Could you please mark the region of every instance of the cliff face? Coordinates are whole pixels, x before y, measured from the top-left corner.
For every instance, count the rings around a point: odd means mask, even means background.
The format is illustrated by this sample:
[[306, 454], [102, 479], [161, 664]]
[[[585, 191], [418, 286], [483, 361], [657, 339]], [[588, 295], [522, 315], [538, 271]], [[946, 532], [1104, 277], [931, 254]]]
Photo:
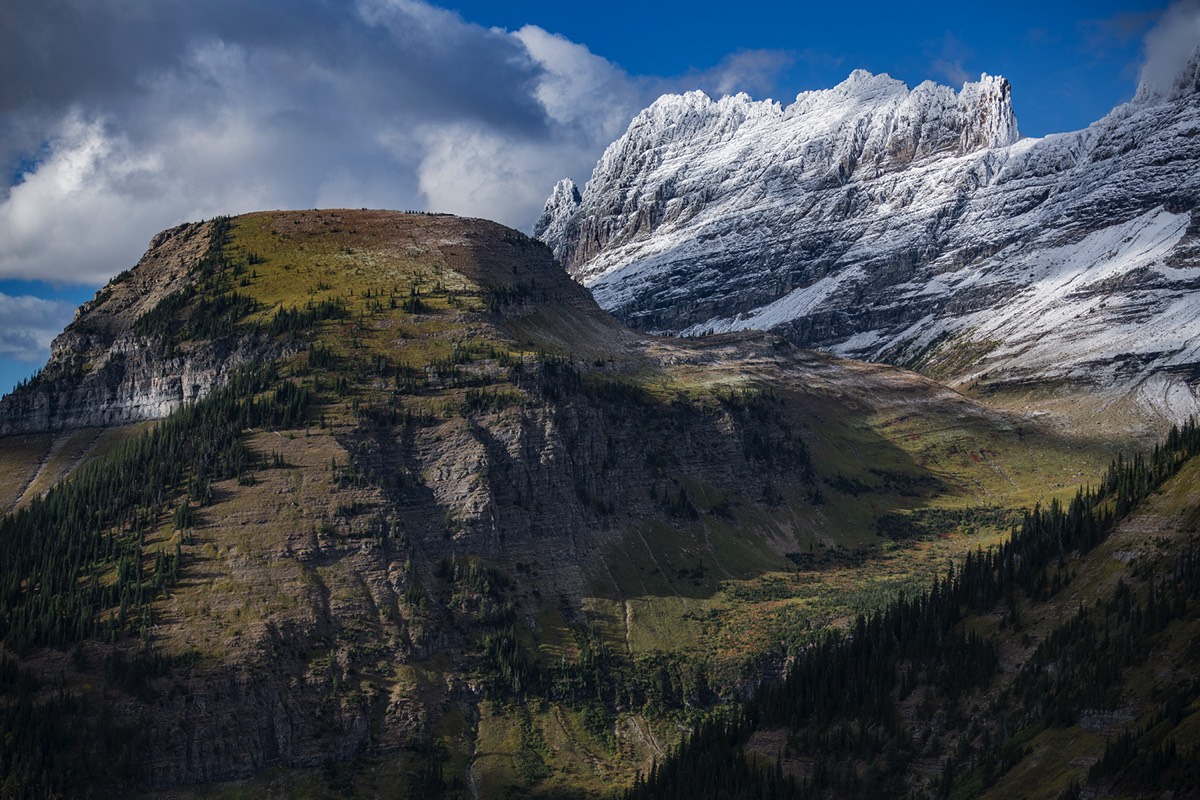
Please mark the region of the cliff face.
[[180, 290], [192, 280], [191, 271], [212, 246], [213, 222], [182, 225], [156, 235], [138, 265], [118, 277], [77, 310], [75, 320], [52, 342], [51, 357], [38, 376], [28, 385], [0, 399], [0, 434], [49, 432], [91, 426], [105, 427], [163, 418], [184, 403], [201, 398], [226, 381], [231, 371], [268, 353], [252, 334], [230, 330], [214, 339], [197, 339], [169, 352], [162, 335], [137, 333], [136, 322], [172, 293]]
[[[586, 290], [564, 276], [544, 245], [487, 221], [372, 212], [301, 212], [258, 215], [178, 228], [157, 236], [140, 264], [102, 290], [60, 337], [40, 378], [0, 405], [2, 430], [26, 434], [167, 417], [187, 401], [213, 420], [205, 400], [248, 363], [272, 363], [280, 382], [257, 391], [268, 398], [288, 380], [305, 386], [315, 399], [302, 429], [242, 431], [252, 469], [236, 477], [219, 475], [221, 456], [178, 442], [170, 447], [189, 463], [187, 485], [171, 486], [103, 534], [121, 542], [139, 525], [134, 562], [176, 552], [180, 580], [133, 616], [143, 620], [140, 638], [120, 626], [105, 642], [80, 638], [69, 648], [44, 648], [23, 662], [41, 676], [56, 672], [87, 700], [70, 720], [81, 730], [122, 732], [132, 784], [157, 787], [249, 777], [268, 767], [314, 768], [362, 757], [387, 757], [412, 772], [413, 752], [446, 714], [477, 715], [482, 696], [479, 642], [518, 613], [534, 621], [552, 613], [559, 637], [580, 623], [582, 598], [597, 591], [596, 566], [605, 551], [651, 519], [683, 529], [722, 497], [746, 497], [746, 509], [781, 504], [766, 488], [807, 504], [813, 481], [805, 447], [771, 401], [672, 401], [647, 389], [646, 373], [660, 381], [687, 365], [704, 373], [726, 360], [739, 382], [742, 357], [772, 345], [737, 339], [696, 348], [654, 347], [600, 310]], [[101, 470], [136, 485], [151, 481], [140, 456], [118, 448]], [[31, 616], [38, 593], [15, 592], [0, 610], [4, 630]], [[498, 567], [486, 589], [458, 578], [469, 559]], [[717, 374], [679, 386], [710, 397]], [[21, 623], [25, 641], [39, 642], [45, 621]], [[100, 557], [85, 569], [117, 575], [117, 568]], [[774, 450], [769, 469], [748, 445]], [[125, 619], [128, 594], [119, 608], [91, 612]], [[603, 592], [631, 591], [626, 577]], [[246, 396], [217, 415], [252, 403]], [[135, 580], [137, 596], [155, 594]], [[54, 544], [59, 531], [39, 530]]]
[[[145, 682], [147, 692], [117, 715], [146, 734], [140, 780], [157, 787], [250, 777], [269, 767], [314, 768], [369, 757], [406, 762], [446, 714], [475, 714], [489, 692], [481, 675], [478, 640], [497, 629], [492, 617], [509, 603], [523, 627], [549, 613], [583, 625], [582, 598], [601, 592], [637, 590], [597, 576], [607, 552], [648, 519], [679, 528], [712, 514], [698, 497], [695, 510], [669, 510], [688, 484], [739, 499], [739, 513], [780, 511], [761, 500], [767, 484], [806, 499], [810, 491], [802, 445], [786, 439], [786, 429], [733, 409], [715, 413], [687, 407], [631, 409], [568, 389], [550, 404], [506, 414], [481, 414], [411, 426], [339, 425], [290, 441], [258, 436], [254, 447], [280, 453], [290, 468], [260, 473], [254, 487], [217, 486], [226, 499], [205, 511], [188, 547], [185, 579], [162, 610], [156, 646], [196, 664]], [[439, 564], [463, 564], [468, 553], [517, 580], [493, 596], [439, 571]], [[747, 456], [742, 441], [759, 436], [778, 440], [780, 465], [770, 470]], [[204, 574], [215, 576], [212, 587], [192, 580]], [[330, 475], [331, 461], [346, 466]]]
[[592, 289], [601, 305], [637, 328], [687, 334], [755, 328], [777, 331], [797, 343], [857, 358], [913, 365], [957, 386], [1069, 382], [1141, 397], [1171, 417], [1196, 408], [1193, 373], [1200, 360], [1200, 304], [1195, 303], [1196, 210], [1200, 197], [1200, 95], [1195, 91], [1194, 60], [1168, 92], [1148, 88], [1082, 132], [1020, 140], [1006, 80], [987, 77], [958, 91], [925, 83], [911, 90], [891, 78], [858, 72], [832, 90], [803, 93], [787, 108], [738, 96], [713, 101], [698, 93], [664, 97], [639, 115], [599, 161], [577, 204], [557, 189], [536, 229], [573, 276]]

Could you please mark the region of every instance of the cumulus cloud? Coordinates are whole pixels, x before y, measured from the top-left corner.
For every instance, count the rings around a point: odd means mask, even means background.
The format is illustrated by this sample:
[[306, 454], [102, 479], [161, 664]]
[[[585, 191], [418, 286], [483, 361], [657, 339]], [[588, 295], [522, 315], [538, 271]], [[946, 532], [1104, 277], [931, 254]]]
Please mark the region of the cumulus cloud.
[[[421, 0], [260, 0], [9, 0], [0, 16], [0, 169], [13, 178], [0, 184], [0, 278], [98, 286], [135, 262], [154, 233], [179, 222], [270, 208], [359, 207], [436, 210], [490, 218], [519, 228], [531, 225], [553, 183], [565, 176], [585, 180], [604, 147], [659, 93], [701, 86], [715, 93], [761, 89], [782, 62], [767, 51], [737, 54], [708, 72], [675, 79], [635, 77], [579, 44], [532, 25], [513, 31], [485, 28]], [[0, 365], [42, 361], [53, 336], [70, 320], [72, 308], [62, 301], [0, 294]]]
[[11, 296], [0, 292], [0, 359], [9, 359], [32, 364], [44, 360], [52, 340], [72, 318], [74, 307], [68, 303], [29, 296]]
[[1172, 5], [1145, 38], [1145, 62], [1141, 71], [1137, 96], [1142, 99], [1171, 96], [1181, 90], [1200, 86], [1200, 0], [1183, 0]]
[[527, 25], [514, 34], [543, 73], [535, 90], [535, 96], [552, 119], [587, 138], [609, 141], [617, 136], [629, 122], [631, 108], [640, 109], [649, 87], [632, 79], [620, 68], [603, 58], [593, 54], [586, 47], [532, 25]]
[[633, 79], [616, 66], [578, 44], [534, 26], [525, 26], [513, 34], [540, 72], [533, 94], [549, 121], [542, 134], [519, 139], [473, 120], [453, 125], [424, 124], [418, 129], [423, 155], [418, 168], [418, 186], [432, 209], [493, 218], [520, 227], [527, 226], [540, 210], [552, 184], [565, 175], [588, 175], [601, 150], [624, 130], [632, 116], [649, 100], [651, 86]]
[[674, 79], [635, 77], [579, 44], [532, 25], [512, 32], [475, 25], [456, 13], [419, 0], [265, 0], [251, 4], [227, 0], [10, 0], [0, 18], [0, 167], [15, 178], [0, 187], [0, 276], [96, 285], [135, 262], [154, 232], [183, 221], [261, 209], [342, 206], [437, 210], [486, 217], [520, 228], [531, 225], [552, 185], [564, 175], [585, 180], [604, 147], [619, 135], [633, 115], [662, 92], [699, 87], [718, 95], [739, 90], [764, 91], [791, 56], [769, 51], [738, 52], [711, 70]]
[[543, 196], [560, 176], [588, 171], [600, 150], [647, 100], [646, 88], [586, 48], [531, 26], [513, 33], [472, 25], [452, 12], [414, 0], [361, 0], [356, 4], [331, 4], [317, 0], [255, 4], [252, 10], [224, 0], [203, 4], [117, 0], [19, 0], [0, 22], [0, 157], [18, 179], [0, 190], [0, 276], [95, 283], [132, 264], [155, 231], [184, 220], [265, 208], [327, 206], [427, 208], [489, 217], [520, 228], [537, 216]]

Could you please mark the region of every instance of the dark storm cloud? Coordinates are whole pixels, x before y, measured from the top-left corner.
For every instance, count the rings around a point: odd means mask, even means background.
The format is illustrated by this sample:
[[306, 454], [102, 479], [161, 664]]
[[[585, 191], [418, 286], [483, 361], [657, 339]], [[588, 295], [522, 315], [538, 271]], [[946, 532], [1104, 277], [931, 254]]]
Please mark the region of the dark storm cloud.
[[10, 0], [0, 18], [0, 114], [48, 112], [86, 98], [107, 97], [113, 92], [132, 85], [139, 71], [145, 67], [169, 62], [181, 36], [171, 0], [161, 4], [161, 13], [140, 13], [129, 3]]
[[336, 89], [341, 104], [400, 112], [430, 120], [470, 118], [500, 129], [535, 135], [546, 132], [547, 117], [533, 96], [541, 70], [512, 36], [466, 23], [452, 13], [417, 3], [382, 2], [332, 3], [309, 0], [249, 4], [220, 0], [204, 3], [173, 0], [80, 2], [13, 0], [0, 18], [0, 114], [10, 118], [8, 127], [29, 139], [29, 121], [41, 123], [72, 107], [89, 112], [136, 109], [148, 83], [169, 72], [184, 75], [193, 68], [188, 57], [198, 42], [217, 41], [255, 53], [251, 69], [264, 69], [263, 77], [284, 83], [303, 77], [308, 80], [290, 89], [311, 93], [314, 102]]
[[260, 2], [244, 6], [229, 0], [15, 1], [0, 17], [0, 163], [15, 180], [0, 186], [0, 275], [95, 282], [128, 266], [154, 231], [183, 220], [260, 208], [341, 205], [450, 210], [527, 226], [557, 177], [581, 174], [648, 98], [648, 88], [581, 46], [531, 26], [515, 32], [482, 28], [444, 9], [413, 0]]

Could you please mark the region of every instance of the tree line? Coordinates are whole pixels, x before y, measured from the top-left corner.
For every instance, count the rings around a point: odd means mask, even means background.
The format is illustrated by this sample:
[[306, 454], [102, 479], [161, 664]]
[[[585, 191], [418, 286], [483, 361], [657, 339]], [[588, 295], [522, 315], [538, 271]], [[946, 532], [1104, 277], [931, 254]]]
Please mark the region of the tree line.
[[146, 539], [172, 517], [186, 528], [191, 519], [192, 505], [203, 506], [212, 500], [212, 482], [239, 476], [258, 466], [258, 459], [241, 438], [248, 427], [293, 427], [304, 421], [310, 392], [289, 380], [280, 381], [272, 365], [242, 370], [203, 400], [183, 408], [152, 429], [117, 447], [112, 453], [86, 464], [69, 480], [0, 521], [0, 558], [5, 566], [0, 576], [0, 636], [7, 650], [20, 653], [38, 645], [62, 647], [86, 638], [109, 640], [122, 630], [145, 631], [150, 625], [150, 601], [178, 576], [180, 549], [153, 551], [147, 560]]
[[[944, 756], [935, 794], [944, 797], [974, 797], [1025, 755], [1026, 742], [1046, 727], [1074, 725], [1082, 708], [1113, 701], [1110, 692], [1126, 669], [1144, 657], [1148, 642], [1170, 622], [1188, 615], [1200, 593], [1200, 559], [1194, 546], [1179, 556], [1169, 577], [1149, 580], [1145, 599], [1137, 599], [1126, 583], [1058, 628], [1036, 650], [1011, 686], [993, 702], [989, 717], [998, 720], [997, 730], [984, 729], [963, 717], [961, 698], [991, 682], [997, 670], [997, 639], [981, 637], [962, 624], [967, 617], [1006, 607], [1008, 624], [1018, 627], [1018, 596], [1036, 603], [1049, 597], [1057, 575], [1061, 587], [1068, 557], [1088, 552], [1105, 539], [1118, 523], [1200, 451], [1200, 431], [1193, 420], [1172, 430], [1149, 456], [1114, 460], [1097, 488], [1082, 488], [1066, 506], [1056, 501], [1029, 511], [1005, 543], [989, 551], [977, 550], [916, 598], [900, 598], [875, 613], [859, 617], [848, 632], [832, 631], [796, 657], [781, 682], [762, 685], [736, 720], [702, 723], [669, 757], [622, 795], [626, 800], [779, 797], [905, 795], [904, 775], [919, 753], [901, 713], [901, 704], [919, 688], [925, 713], [939, 712], [962, 732], [957, 750]], [[1191, 750], [1162, 737], [1139, 746], [1144, 734], [1116, 740], [1089, 778], [1127, 788], [1157, 788], [1161, 773], [1192, 780]], [[754, 731], [784, 730], [788, 749], [804, 755], [809, 764], [798, 779], [759, 761], [746, 746]], [[1195, 681], [1171, 702], [1176, 714], [1200, 695]]]

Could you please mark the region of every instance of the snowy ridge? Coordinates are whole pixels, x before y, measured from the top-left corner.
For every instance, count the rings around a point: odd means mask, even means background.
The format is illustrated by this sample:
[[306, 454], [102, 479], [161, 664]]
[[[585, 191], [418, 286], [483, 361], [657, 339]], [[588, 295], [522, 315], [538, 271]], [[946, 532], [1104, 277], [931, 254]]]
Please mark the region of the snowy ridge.
[[602, 156], [583, 192], [560, 182], [535, 229], [576, 279], [589, 286], [603, 306], [643, 330], [689, 334], [750, 328], [774, 329], [798, 343], [856, 357], [918, 366], [954, 383], [1066, 380], [1133, 387], [1152, 378], [1169, 383], [1151, 393], [1175, 409], [1200, 407], [1190, 387], [1200, 375], [1200, 284], [1197, 206], [1200, 202], [1200, 59], [1194, 59], [1167, 91], [1141, 88], [1136, 98], [1081, 132], [1021, 140], [1006, 80], [985, 75], [958, 91], [928, 82], [911, 89], [897, 80], [859, 70], [833, 89], [803, 93], [788, 107], [739, 95], [715, 101], [700, 92], [665, 96], [638, 115]]
[[[570, 235], [568, 227], [581, 202], [581, 196], [576, 184], [568, 178], [560, 180], [555, 186], [544, 206], [542, 214], [533, 227], [539, 236], [548, 241], [564, 242]], [[562, 254], [556, 250], [555, 257], [560, 259]]]

